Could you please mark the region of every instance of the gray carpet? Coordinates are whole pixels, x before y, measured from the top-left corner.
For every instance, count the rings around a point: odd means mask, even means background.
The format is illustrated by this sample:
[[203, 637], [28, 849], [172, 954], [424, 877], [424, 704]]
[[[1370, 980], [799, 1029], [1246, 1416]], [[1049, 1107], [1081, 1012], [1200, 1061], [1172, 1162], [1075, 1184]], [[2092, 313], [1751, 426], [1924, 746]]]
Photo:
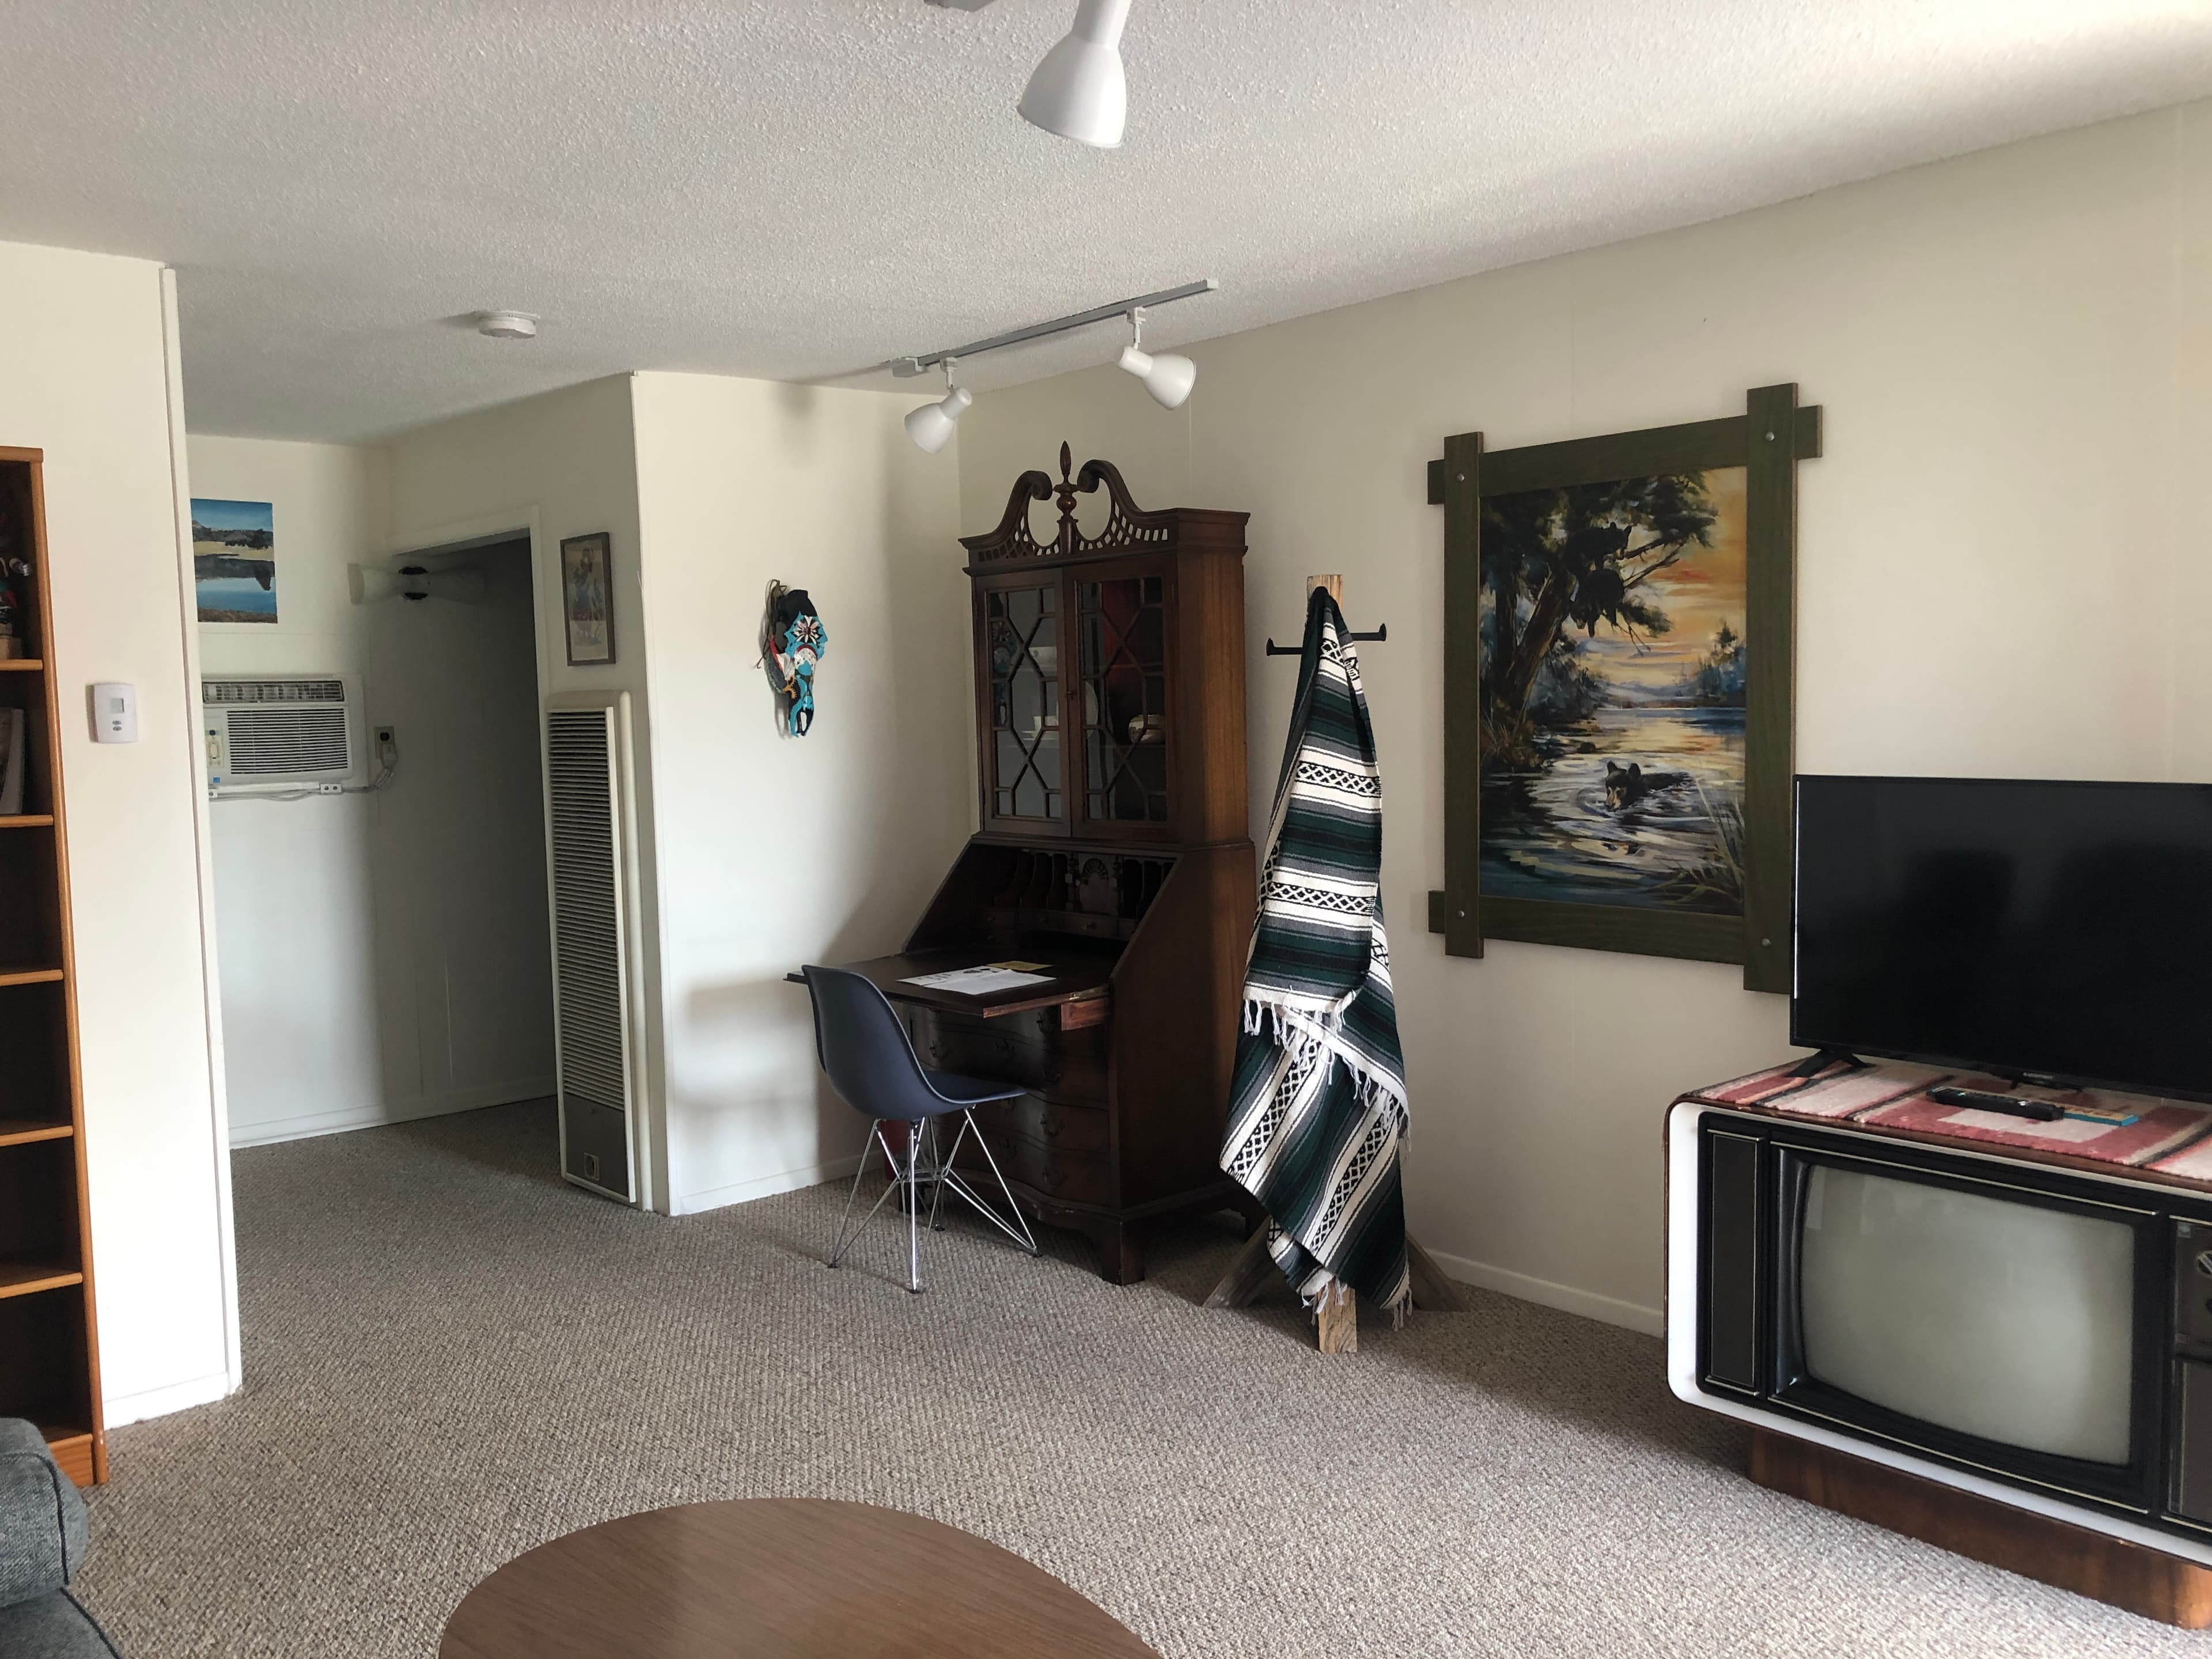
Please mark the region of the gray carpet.
[[553, 1179], [550, 1111], [541, 1104], [249, 1151], [234, 1161], [247, 1387], [233, 1400], [116, 1431], [112, 1486], [94, 1494], [86, 1600], [132, 1659], [194, 1655], [430, 1656], [452, 1607], [490, 1569], [539, 1542], [600, 1519], [688, 1499], [780, 1493], [850, 1498], [917, 1510], [990, 1537], [1073, 1583], [1173, 1659], [1377, 1655], [2208, 1655], [2212, 1644], [1762, 1491], [1740, 1477], [1736, 1435], [1667, 1395], [1656, 1340], [1480, 1292], [1469, 1316], [1419, 1316], [1401, 1332], [1363, 1328], [1358, 1356], [1321, 1358], [1288, 1297], [1250, 1313], [1206, 1313], [1199, 1304], [1236, 1248], [1227, 1227], [1198, 1223], [1161, 1241], [1148, 1283], [1117, 1289], [1097, 1279], [1082, 1241], [1054, 1233], [1043, 1261], [1013, 1254], [971, 1221], [925, 1242], [928, 1294], [910, 1298], [891, 1277], [904, 1237], [884, 1219], [847, 1271], [820, 1265], [841, 1194], [822, 1188], [676, 1222], [625, 1212]]

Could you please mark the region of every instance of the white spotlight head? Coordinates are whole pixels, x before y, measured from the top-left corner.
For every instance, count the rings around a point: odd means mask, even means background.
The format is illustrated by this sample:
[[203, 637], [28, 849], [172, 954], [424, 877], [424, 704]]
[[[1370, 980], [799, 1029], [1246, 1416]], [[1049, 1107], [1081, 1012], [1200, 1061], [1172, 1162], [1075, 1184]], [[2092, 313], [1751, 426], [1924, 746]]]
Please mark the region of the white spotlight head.
[[1127, 110], [1126, 77], [1118, 46], [1131, 0], [1079, 0], [1074, 24], [1069, 33], [1054, 46], [1030, 76], [1018, 106], [1018, 112], [1033, 125], [1097, 149], [1115, 149], [1122, 143]]
[[1120, 356], [1119, 367], [1142, 380], [1151, 396], [1163, 407], [1172, 410], [1180, 407], [1188, 398], [1194, 386], [1196, 365], [1188, 357], [1171, 354], [1151, 355], [1141, 349], [1141, 329], [1146, 313], [1140, 307], [1130, 312], [1133, 338]]
[[951, 358], [944, 360], [949, 392], [941, 401], [918, 406], [904, 417], [903, 425], [909, 437], [925, 453], [939, 453], [951, 438], [957, 422], [974, 402], [970, 392], [952, 383], [954, 367]]
[[1133, 345], [1125, 349], [1120, 358], [1120, 368], [1140, 378], [1152, 397], [1164, 407], [1171, 410], [1180, 406], [1188, 398], [1196, 378], [1196, 366], [1189, 357], [1170, 354], [1152, 356]]
[[526, 340], [535, 338], [538, 333], [538, 319], [531, 314], [511, 311], [491, 311], [479, 313], [477, 323], [477, 331], [487, 337], [507, 340]]

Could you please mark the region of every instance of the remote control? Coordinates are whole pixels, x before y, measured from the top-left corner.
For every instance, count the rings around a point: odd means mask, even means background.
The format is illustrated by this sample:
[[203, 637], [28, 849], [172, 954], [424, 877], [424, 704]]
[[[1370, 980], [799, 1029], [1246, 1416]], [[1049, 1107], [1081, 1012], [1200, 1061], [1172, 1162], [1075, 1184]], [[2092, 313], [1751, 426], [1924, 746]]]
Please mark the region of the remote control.
[[1995, 1111], [2039, 1121], [2057, 1121], [2066, 1115], [2063, 1107], [2048, 1101], [1962, 1088], [1955, 1085], [1942, 1085], [1928, 1091], [1929, 1098], [1939, 1103]]

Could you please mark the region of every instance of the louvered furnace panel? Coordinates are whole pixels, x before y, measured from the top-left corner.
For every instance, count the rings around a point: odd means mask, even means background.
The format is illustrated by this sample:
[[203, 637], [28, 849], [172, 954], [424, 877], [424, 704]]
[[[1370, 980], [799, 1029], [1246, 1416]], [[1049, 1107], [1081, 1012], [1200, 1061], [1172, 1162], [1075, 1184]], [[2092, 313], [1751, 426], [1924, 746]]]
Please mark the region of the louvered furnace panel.
[[546, 746], [562, 1166], [566, 1179], [611, 1197], [633, 1202], [636, 1192], [631, 1130], [635, 1052], [631, 1027], [630, 921], [624, 705], [617, 702], [588, 708], [552, 707], [546, 711]]

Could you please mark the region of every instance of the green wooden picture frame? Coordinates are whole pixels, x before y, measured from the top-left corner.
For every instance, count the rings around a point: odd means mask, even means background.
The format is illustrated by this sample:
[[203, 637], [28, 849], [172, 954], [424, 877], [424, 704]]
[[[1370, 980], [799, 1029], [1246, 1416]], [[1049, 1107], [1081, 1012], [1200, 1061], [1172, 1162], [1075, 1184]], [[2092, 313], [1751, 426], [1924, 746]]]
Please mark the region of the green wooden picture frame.
[[[1429, 501], [1444, 507], [1445, 888], [1429, 895], [1429, 930], [1443, 934], [1447, 955], [1481, 957], [1486, 938], [1741, 963], [1746, 988], [1785, 994], [1790, 989], [1796, 464], [1821, 454], [1821, 410], [1800, 404], [1795, 383], [1749, 390], [1742, 416], [1487, 453], [1480, 432], [1448, 437], [1443, 457], [1429, 464]], [[1483, 499], [1523, 491], [1742, 466], [1745, 470], [1745, 747], [1743, 916], [1484, 896], [1480, 884], [1481, 822], [1480, 544]]]

